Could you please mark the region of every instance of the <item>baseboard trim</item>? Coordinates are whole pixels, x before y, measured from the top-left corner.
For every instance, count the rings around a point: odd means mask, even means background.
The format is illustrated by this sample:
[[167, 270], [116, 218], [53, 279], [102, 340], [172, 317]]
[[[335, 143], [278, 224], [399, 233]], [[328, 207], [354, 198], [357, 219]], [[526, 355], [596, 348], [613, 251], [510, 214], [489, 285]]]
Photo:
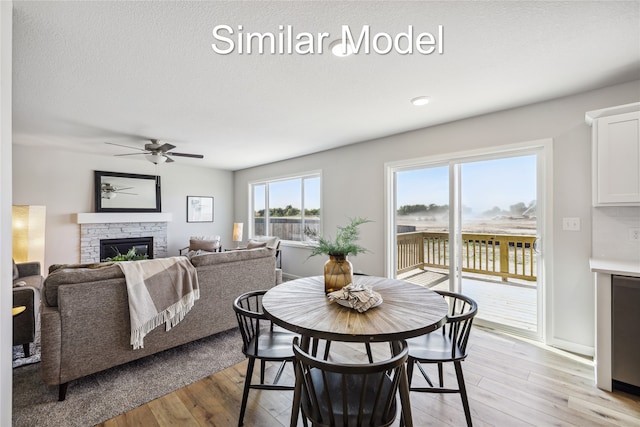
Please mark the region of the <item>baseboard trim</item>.
[[582, 355], [592, 357], [595, 355], [595, 350], [593, 346], [588, 346], [572, 342], [557, 338], [553, 338], [548, 344], [549, 345], [563, 350]]

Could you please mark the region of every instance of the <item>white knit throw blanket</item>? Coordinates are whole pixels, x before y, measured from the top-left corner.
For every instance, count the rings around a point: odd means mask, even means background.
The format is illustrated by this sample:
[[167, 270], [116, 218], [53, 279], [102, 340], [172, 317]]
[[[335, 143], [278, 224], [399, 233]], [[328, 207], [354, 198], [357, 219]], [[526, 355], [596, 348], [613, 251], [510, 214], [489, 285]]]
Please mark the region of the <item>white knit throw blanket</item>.
[[195, 301], [200, 297], [198, 280], [195, 268], [186, 257], [171, 257], [146, 260], [121, 262], [117, 263], [124, 273], [128, 292], [131, 330], [131, 344], [134, 349], [144, 348], [144, 337], [152, 330], [164, 322], [168, 331], [179, 323], [193, 306]]

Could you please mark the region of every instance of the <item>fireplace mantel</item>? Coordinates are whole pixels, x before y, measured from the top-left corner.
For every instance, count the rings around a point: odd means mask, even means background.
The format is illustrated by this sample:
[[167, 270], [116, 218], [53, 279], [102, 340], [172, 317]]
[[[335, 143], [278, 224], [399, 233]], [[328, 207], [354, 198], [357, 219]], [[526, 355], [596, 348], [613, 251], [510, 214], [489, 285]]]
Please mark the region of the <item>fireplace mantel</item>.
[[77, 224], [96, 224], [119, 223], [135, 223], [158, 222], [172, 222], [172, 213], [151, 213], [147, 212], [141, 213], [115, 213], [109, 212], [107, 213], [77, 213]]

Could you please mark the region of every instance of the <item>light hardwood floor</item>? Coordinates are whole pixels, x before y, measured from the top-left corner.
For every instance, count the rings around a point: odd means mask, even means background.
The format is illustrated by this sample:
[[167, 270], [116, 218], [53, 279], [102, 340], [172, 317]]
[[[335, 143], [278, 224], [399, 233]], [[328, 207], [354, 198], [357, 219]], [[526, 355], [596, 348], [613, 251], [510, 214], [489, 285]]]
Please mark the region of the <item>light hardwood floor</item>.
[[[640, 426], [640, 397], [617, 392], [609, 393], [595, 387], [592, 361], [587, 359], [474, 326], [469, 345], [469, 357], [463, 364], [474, 426]], [[236, 426], [246, 366], [245, 361], [101, 424], [105, 427], [144, 426]], [[434, 395], [410, 392], [415, 426], [465, 426], [464, 416], [459, 395]], [[292, 392], [251, 390], [244, 425], [248, 427], [289, 426]], [[333, 343], [332, 355], [337, 361], [354, 357], [367, 360], [361, 345]], [[374, 344], [374, 358], [384, 358], [388, 353], [388, 345]], [[455, 377], [450, 368], [446, 373], [445, 385]], [[288, 366], [285, 381], [292, 381], [292, 368]], [[421, 379], [416, 371], [413, 383], [418, 383]]]

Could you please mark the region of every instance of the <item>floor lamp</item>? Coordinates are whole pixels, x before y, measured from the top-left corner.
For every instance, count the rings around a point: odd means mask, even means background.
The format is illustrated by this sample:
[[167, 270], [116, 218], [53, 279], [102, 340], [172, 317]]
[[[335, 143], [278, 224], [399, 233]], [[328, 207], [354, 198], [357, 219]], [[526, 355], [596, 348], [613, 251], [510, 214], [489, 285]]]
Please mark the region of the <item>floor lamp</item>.
[[243, 223], [234, 223], [233, 234], [233, 241], [238, 243], [237, 244], [236, 249], [240, 249], [240, 242], [242, 241], [243, 235]]
[[44, 269], [45, 243], [46, 206], [21, 205], [12, 205], [12, 254], [16, 263], [32, 261], [36, 261], [40, 263], [41, 269]]

